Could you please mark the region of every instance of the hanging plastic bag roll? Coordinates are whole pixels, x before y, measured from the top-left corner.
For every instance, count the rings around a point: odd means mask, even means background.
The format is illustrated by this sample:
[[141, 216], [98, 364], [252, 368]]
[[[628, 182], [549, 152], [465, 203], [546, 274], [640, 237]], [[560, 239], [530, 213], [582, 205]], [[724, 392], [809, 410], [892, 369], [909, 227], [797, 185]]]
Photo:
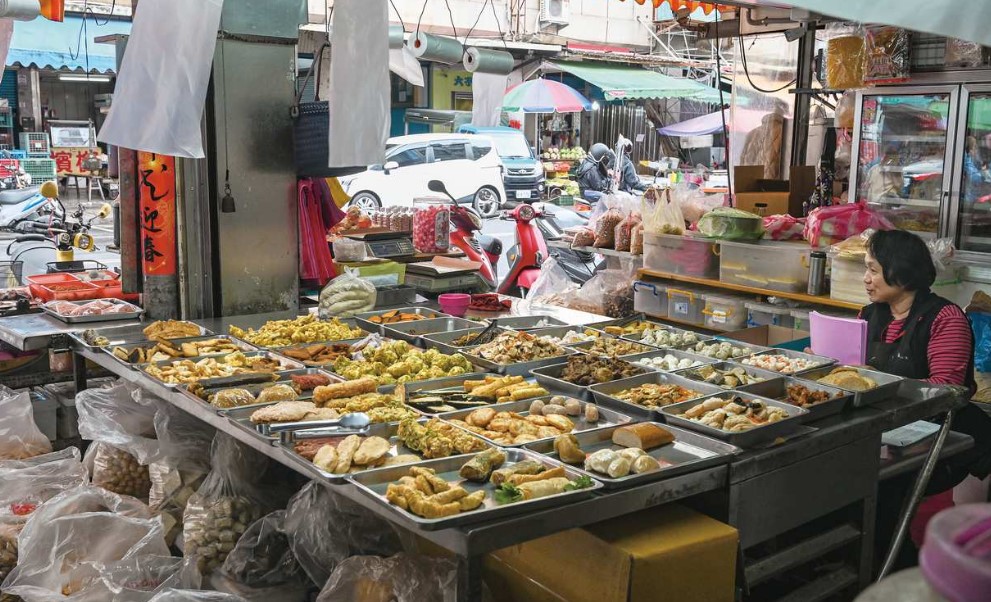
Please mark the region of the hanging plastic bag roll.
[[408, 41], [408, 46], [416, 58], [421, 61], [429, 61], [451, 65], [462, 61], [464, 47], [459, 41], [452, 38], [431, 35], [424, 32], [418, 32]]
[[0, 18], [28, 21], [32, 20], [40, 16], [41, 7], [39, 0], [0, 0]]
[[507, 52], [476, 48], [470, 48], [464, 53], [463, 60], [463, 65], [466, 70], [473, 73], [483, 73], [503, 75], [508, 75], [514, 69], [514, 60], [512, 55]]
[[401, 25], [389, 25], [389, 46], [390, 50], [399, 49], [403, 47], [405, 38], [405, 31]]
[[[222, 9], [223, 0], [171, 0], [144, 3], [134, 16], [131, 34], [115, 87], [113, 105], [98, 136], [99, 141], [127, 148], [186, 158], [205, 158], [201, 130], [202, 115], [211, 73]], [[151, 110], [150, 107], [164, 107], [168, 110]]]

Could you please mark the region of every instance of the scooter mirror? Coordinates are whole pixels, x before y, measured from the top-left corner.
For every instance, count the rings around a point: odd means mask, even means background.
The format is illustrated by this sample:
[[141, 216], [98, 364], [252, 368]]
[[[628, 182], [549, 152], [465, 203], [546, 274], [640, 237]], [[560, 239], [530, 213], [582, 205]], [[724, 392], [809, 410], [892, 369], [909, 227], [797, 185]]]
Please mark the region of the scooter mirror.
[[456, 204], [458, 203], [454, 198], [449, 192], [443, 182], [439, 180], [430, 180], [428, 183], [428, 189], [434, 192], [442, 193], [450, 199]]
[[59, 194], [57, 182], [53, 181], [47, 181], [41, 185], [39, 191], [41, 195], [49, 199], [53, 199], [58, 198]]
[[104, 219], [108, 217], [112, 214], [112, 206], [108, 203], [104, 203], [101, 208], [97, 216], [100, 219]]

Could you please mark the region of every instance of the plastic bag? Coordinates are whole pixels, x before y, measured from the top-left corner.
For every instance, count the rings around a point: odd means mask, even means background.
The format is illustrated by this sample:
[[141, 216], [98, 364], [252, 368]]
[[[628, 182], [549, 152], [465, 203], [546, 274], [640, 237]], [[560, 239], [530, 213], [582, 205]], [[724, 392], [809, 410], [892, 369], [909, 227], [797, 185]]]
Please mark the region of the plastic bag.
[[685, 221], [680, 204], [674, 201], [670, 189], [662, 190], [651, 186], [644, 194], [642, 201], [642, 218], [645, 232], [656, 234], [672, 234], [679, 235], [685, 232]]
[[361, 554], [387, 556], [400, 552], [402, 548], [400, 540], [392, 524], [368, 510], [314, 481], [307, 484], [290, 500], [286, 508], [285, 531], [295, 557], [312, 582], [319, 585], [326, 583], [332, 572], [348, 557]]
[[991, 313], [972, 311], [968, 311], [967, 315], [970, 321], [974, 333], [975, 347], [975, 353], [974, 358], [976, 372], [991, 372]]
[[367, 257], [367, 250], [364, 242], [343, 237], [338, 237], [332, 242], [334, 259], [337, 262], [356, 262], [365, 261]]
[[161, 448], [161, 458], [148, 466], [151, 487], [149, 493], [149, 505], [153, 511], [161, 513], [165, 526], [167, 542], [172, 543], [182, 530], [182, 517], [189, 499], [195, 493], [210, 470], [210, 451], [215, 432], [214, 428], [170, 405], [164, 404], [159, 407], [154, 420], [155, 429]]
[[81, 462], [78, 449], [71, 447], [64, 450], [36, 457], [26, 461], [8, 461], [0, 462], [0, 516], [14, 516], [25, 517], [33, 512], [43, 503], [68, 490], [85, 485], [89, 479], [89, 474]]
[[983, 63], [983, 49], [981, 45], [977, 43], [953, 38], [947, 38], [945, 45], [944, 63], [946, 67], [963, 68], [975, 68], [980, 67]]
[[797, 218], [787, 214], [767, 216], [763, 218], [764, 238], [779, 241], [799, 241], [804, 239], [805, 218]]
[[22, 459], [49, 453], [53, 450], [50, 441], [34, 422], [33, 411], [29, 391], [16, 392], [0, 384], [0, 460], [17, 459]]
[[863, 87], [864, 81], [864, 58], [865, 48], [863, 28], [858, 24], [839, 22], [828, 24], [825, 31], [828, 37], [826, 52], [826, 87], [834, 89], [842, 89]]
[[196, 493], [190, 497], [183, 518], [183, 548], [185, 557], [196, 557], [198, 567], [202, 574], [206, 574], [220, 567], [237, 542], [251, 524], [262, 516], [268, 510], [266, 496], [259, 490], [257, 484], [267, 465], [267, 458], [245, 446], [225, 433], [217, 432], [211, 452], [212, 469]]
[[54, 498], [39, 508], [27, 522], [18, 539], [19, 561], [4, 582], [4, 593], [22, 597], [27, 602], [103, 602], [114, 599], [100, 577], [101, 569], [109, 564], [134, 558], [169, 555], [160, 520], [150, 517], [147, 507], [133, 499], [124, 498], [95, 487], [79, 487]]
[[456, 598], [457, 575], [455, 562], [451, 560], [402, 553], [388, 558], [373, 556], [357, 556], [347, 559], [336, 568], [318, 597], [316, 602], [352, 602], [356, 601], [379, 602], [453, 602]]
[[583, 311], [596, 310], [591, 312], [609, 316], [613, 318], [624, 318], [634, 314], [634, 298], [633, 283], [636, 278], [636, 271], [634, 262], [629, 262], [624, 268], [602, 270], [597, 273], [582, 286], [575, 296], [574, 303], [568, 306]]
[[328, 319], [334, 317], [350, 317], [358, 313], [372, 310], [375, 306], [377, 293], [374, 284], [359, 277], [357, 270], [346, 268], [344, 273], [331, 281], [320, 293], [318, 313], [320, 319]]
[[594, 230], [595, 236], [592, 246], [596, 248], [613, 248], [615, 244], [615, 227], [622, 222], [624, 218], [623, 214], [616, 208], [609, 208], [597, 219]]
[[304, 573], [291, 550], [285, 530], [286, 510], [279, 510], [266, 515], [251, 525], [237, 543], [225, 560], [223, 566], [223, 573], [237, 582], [252, 587], [266, 587], [307, 580]]
[[728, 207], [718, 207], [701, 218], [697, 225], [698, 232], [706, 237], [730, 240], [756, 240], [761, 238], [764, 232], [762, 217], [739, 209]]
[[246, 602], [244, 598], [236, 595], [221, 592], [168, 589], [155, 595], [149, 602]]
[[634, 255], [642, 255], [644, 251], [644, 226], [642, 222], [639, 222], [633, 230], [631, 237], [631, 245], [630, 252]]
[[84, 458], [84, 464], [92, 475], [92, 483], [109, 491], [123, 495], [129, 495], [147, 502], [151, 486], [149, 471], [149, 466], [141, 464], [135, 456], [122, 449], [101, 441], [96, 441], [90, 445]]
[[837, 128], [852, 129], [854, 124], [856, 105], [856, 90], [847, 90], [841, 96], [837, 103], [834, 115], [834, 126]]
[[629, 252], [631, 249], [633, 231], [637, 226], [641, 224], [641, 217], [639, 213], [635, 212], [631, 212], [616, 226], [614, 235], [615, 243], [615, 250]]
[[818, 208], [810, 212], [805, 225], [804, 236], [812, 247], [828, 246], [861, 233], [868, 228], [888, 230], [895, 228], [884, 216], [868, 207], [866, 203], [852, 203], [844, 205], [836, 205]]
[[113, 595], [114, 602], [147, 602], [158, 593], [175, 588], [200, 588], [202, 579], [192, 559], [167, 556], [141, 556], [110, 563], [100, 568], [100, 578], [104, 585]]
[[545, 303], [550, 299], [560, 295], [565, 295], [578, 289], [579, 285], [573, 281], [555, 257], [551, 257], [542, 264], [540, 274], [527, 293], [523, 303], [524, 313], [528, 313], [530, 306]]
[[894, 83], [906, 81], [910, 76], [910, 39], [908, 30], [897, 27], [882, 25], [873, 25], [865, 27], [863, 82], [867, 84]]
[[595, 238], [595, 234], [590, 228], [582, 228], [574, 235], [571, 246], [572, 249], [582, 247], [590, 247], [594, 244]]

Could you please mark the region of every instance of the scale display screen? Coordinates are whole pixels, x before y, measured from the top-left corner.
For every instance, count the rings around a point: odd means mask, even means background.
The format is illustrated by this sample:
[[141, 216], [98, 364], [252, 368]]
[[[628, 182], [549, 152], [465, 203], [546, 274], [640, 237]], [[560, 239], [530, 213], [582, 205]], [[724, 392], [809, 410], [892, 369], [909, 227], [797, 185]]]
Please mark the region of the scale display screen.
[[379, 258], [383, 258], [413, 255], [415, 251], [411, 239], [407, 238], [392, 239], [375, 241], [368, 241], [367, 244], [371, 251], [372, 255]]

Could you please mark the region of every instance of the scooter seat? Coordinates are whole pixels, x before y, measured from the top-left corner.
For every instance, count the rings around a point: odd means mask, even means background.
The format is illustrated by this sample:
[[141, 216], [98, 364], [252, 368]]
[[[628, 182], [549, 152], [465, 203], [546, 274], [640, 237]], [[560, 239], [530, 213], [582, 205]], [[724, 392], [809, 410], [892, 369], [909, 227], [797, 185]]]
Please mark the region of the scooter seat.
[[36, 187], [17, 190], [10, 190], [0, 191], [0, 205], [16, 205], [38, 194], [39, 188]]

